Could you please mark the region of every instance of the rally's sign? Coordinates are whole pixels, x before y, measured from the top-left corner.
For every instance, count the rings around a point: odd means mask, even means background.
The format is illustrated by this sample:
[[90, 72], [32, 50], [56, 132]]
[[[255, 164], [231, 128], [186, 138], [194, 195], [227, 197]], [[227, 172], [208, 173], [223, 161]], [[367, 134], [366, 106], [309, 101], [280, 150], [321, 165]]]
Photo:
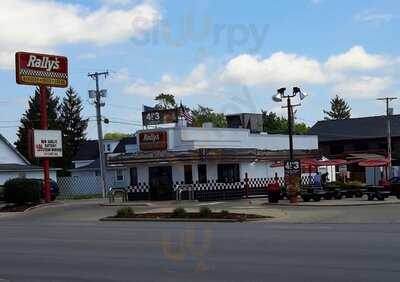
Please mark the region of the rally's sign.
[[42, 54], [23, 52], [17, 52], [15, 56], [16, 66], [16, 82], [19, 84], [44, 86], [53, 87], [59, 87], [63, 88], [68, 86], [68, 60], [66, 57], [54, 55]]
[[170, 109], [166, 110], [158, 110], [148, 111], [142, 112], [142, 118], [143, 124], [144, 126], [171, 123], [176, 123], [178, 119], [178, 116], [177, 109]]
[[34, 139], [33, 137], [34, 142], [33, 147], [34, 157], [39, 158], [49, 158], [62, 157], [62, 135], [61, 131], [57, 130], [36, 130], [35, 128], [34, 133]]
[[167, 132], [163, 131], [157, 131], [155, 132], [145, 132], [139, 133], [139, 146], [140, 150], [146, 151], [147, 150], [166, 150], [167, 148]]

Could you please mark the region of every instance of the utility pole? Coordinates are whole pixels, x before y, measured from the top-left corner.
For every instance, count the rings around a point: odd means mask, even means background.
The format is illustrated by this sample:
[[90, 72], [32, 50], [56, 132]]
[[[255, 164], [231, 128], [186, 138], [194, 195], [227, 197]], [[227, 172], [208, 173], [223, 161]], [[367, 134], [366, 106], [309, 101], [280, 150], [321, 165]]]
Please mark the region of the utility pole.
[[388, 169], [389, 173], [388, 178], [390, 178], [392, 174], [392, 154], [391, 135], [391, 130], [390, 117], [392, 114], [390, 110], [389, 105], [391, 101], [397, 99], [397, 97], [385, 97], [381, 98], [377, 98], [377, 100], [384, 101], [386, 102], [386, 116], [387, 136], [387, 151], [388, 165]]
[[108, 75], [108, 71], [105, 72], [101, 72], [89, 73], [88, 76], [96, 81], [96, 90], [89, 90], [89, 98], [94, 99], [94, 103], [96, 108], [96, 117], [97, 121], [98, 139], [99, 153], [100, 167], [100, 171], [102, 182], [102, 190], [103, 198], [105, 198], [107, 193], [106, 192], [106, 171], [105, 158], [103, 140], [102, 122], [101, 109], [105, 104], [104, 102], [101, 102], [101, 98], [106, 96], [106, 90], [99, 90], [99, 77], [103, 75], [105, 79]]

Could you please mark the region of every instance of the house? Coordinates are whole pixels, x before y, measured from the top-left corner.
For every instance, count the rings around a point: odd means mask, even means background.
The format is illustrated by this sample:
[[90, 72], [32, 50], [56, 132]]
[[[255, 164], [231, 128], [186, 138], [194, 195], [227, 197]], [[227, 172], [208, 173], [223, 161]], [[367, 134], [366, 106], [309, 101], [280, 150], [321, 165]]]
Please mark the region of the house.
[[[345, 159], [349, 160], [368, 159], [381, 159], [387, 157], [387, 137], [386, 116], [373, 116], [369, 117], [354, 118], [343, 120], [327, 120], [319, 121], [310, 129], [309, 134], [318, 135], [320, 153], [324, 156], [331, 159]], [[390, 115], [392, 143], [392, 163], [394, 175], [399, 175], [400, 157], [400, 115]], [[352, 173], [353, 178], [372, 184], [372, 179], [381, 179], [381, 170], [371, 173], [367, 173], [373, 169], [371, 168], [366, 169], [358, 166], [356, 162], [348, 166], [348, 170]]]
[[[173, 194], [174, 184], [179, 183], [189, 184], [194, 183], [238, 183], [243, 181], [246, 177], [259, 180], [274, 177], [277, 172], [281, 178], [283, 174], [283, 168], [273, 166], [277, 162], [288, 158], [289, 141], [287, 135], [260, 133], [252, 133], [252, 126], [229, 128], [213, 128], [208, 124], [201, 128], [189, 127], [178, 123], [174, 127], [149, 129], [140, 130], [136, 132], [129, 149], [126, 145], [123, 152], [118, 151], [119, 144], [113, 154], [107, 154], [107, 169], [115, 168], [118, 176], [118, 170], [125, 175], [120, 178], [128, 180], [127, 184], [149, 193], [151, 199], [170, 199]], [[318, 141], [317, 136], [307, 135], [294, 135], [294, 142], [295, 158], [300, 159], [313, 158], [318, 157]]]
[[[100, 170], [99, 151], [98, 140], [86, 140], [80, 147], [77, 153], [72, 160], [73, 167], [70, 171], [72, 177], [85, 177], [87, 178], [99, 176], [101, 175]], [[129, 186], [129, 169], [125, 168], [106, 167], [106, 173], [105, 175], [107, 187]], [[134, 148], [136, 143], [136, 137], [127, 137], [120, 140], [105, 140], [103, 141], [105, 155], [117, 152], [120, 153], [128, 152]]]
[[[5, 137], [0, 134], [0, 185], [3, 185], [8, 179], [17, 178], [30, 178], [43, 179], [43, 168], [38, 166], [31, 165], [29, 161], [20, 153], [16, 149]], [[57, 180], [56, 169], [52, 168], [54, 169], [50, 169], [50, 178], [56, 181]]]

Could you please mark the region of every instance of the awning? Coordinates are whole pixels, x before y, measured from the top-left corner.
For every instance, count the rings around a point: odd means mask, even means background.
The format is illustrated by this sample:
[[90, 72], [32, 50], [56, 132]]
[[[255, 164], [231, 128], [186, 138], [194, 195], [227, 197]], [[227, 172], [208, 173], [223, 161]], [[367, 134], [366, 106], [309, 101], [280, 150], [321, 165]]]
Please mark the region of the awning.
[[364, 167], [383, 167], [388, 165], [389, 161], [388, 159], [371, 159], [369, 160], [364, 160], [359, 162], [358, 165]]

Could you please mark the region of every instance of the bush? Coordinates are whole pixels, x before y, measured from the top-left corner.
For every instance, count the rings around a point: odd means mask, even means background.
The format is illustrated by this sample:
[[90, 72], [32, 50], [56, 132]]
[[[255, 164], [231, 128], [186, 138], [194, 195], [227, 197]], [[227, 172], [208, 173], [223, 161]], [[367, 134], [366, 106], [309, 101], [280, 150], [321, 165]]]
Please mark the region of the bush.
[[199, 211], [199, 216], [203, 218], [206, 218], [210, 216], [212, 212], [210, 208], [206, 206], [202, 207], [201, 207]]
[[40, 202], [41, 198], [41, 191], [42, 187], [41, 183], [34, 179], [14, 178], [16, 179], [11, 179], [5, 182], [4, 187], [4, 201], [8, 203], [12, 203], [20, 205], [30, 203], [36, 203]]
[[172, 213], [172, 217], [177, 218], [183, 218], [185, 217], [187, 212], [186, 211], [183, 207], [178, 207], [174, 209]]
[[129, 217], [134, 215], [134, 210], [130, 207], [125, 207], [121, 208], [117, 210], [117, 215], [115, 216], [120, 217]]

